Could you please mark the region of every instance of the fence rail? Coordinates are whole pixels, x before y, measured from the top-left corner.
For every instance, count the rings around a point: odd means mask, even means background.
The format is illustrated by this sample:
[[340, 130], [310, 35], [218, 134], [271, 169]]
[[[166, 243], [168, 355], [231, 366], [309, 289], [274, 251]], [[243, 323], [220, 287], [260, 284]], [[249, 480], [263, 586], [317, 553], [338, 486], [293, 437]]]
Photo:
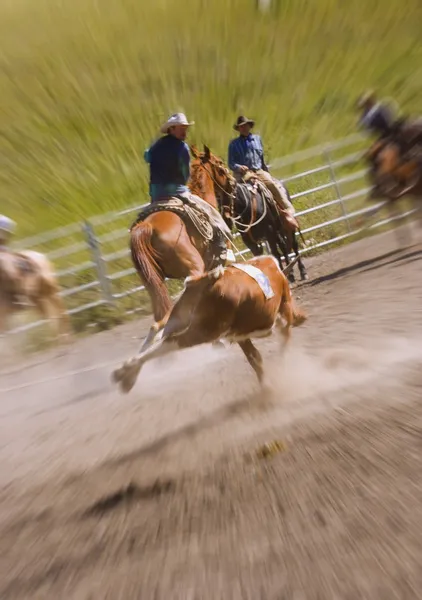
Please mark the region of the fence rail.
[[[127, 217], [137, 214], [143, 203], [118, 211], [96, 216], [86, 222], [77, 223], [22, 240], [16, 245], [21, 248], [33, 248], [45, 253], [55, 264], [62, 289], [62, 294], [69, 314], [75, 316], [87, 315], [80, 329], [100, 318], [97, 311], [105, 306], [111, 306], [124, 314], [132, 314], [140, 310], [141, 303], [136, 296], [144, 292], [129, 257]], [[366, 172], [358, 162], [363, 148], [363, 137], [356, 135], [274, 160], [271, 165], [272, 172], [280, 175], [289, 188], [293, 202], [298, 206], [297, 215], [300, 219], [303, 234], [309, 237], [307, 246], [301, 249], [301, 253], [305, 254], [345, 240], [363, 231], [362, 227], [353, 226], [353, 220], [370, 212], [374, 207], [365, 205], [364, 198], [368, 191], [364, 180]], [[413, 211], [407, 210], [401, 214], [375, 221], [369, 229], [378, 228], [410, 215]], [[41, 325], [45, 321], [36, 321], [14, 329], [15, 333], [25, 331]], [[242, 247], [236, 255], [248, 254], [249, 250]]]

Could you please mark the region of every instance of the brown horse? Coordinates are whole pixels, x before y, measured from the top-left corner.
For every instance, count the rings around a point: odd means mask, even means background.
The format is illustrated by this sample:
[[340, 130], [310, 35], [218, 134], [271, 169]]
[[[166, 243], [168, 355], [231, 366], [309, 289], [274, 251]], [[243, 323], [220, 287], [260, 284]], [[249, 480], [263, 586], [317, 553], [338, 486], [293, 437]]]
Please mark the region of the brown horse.
[[[369, 164], [371, 176], [375, 186], [369, 199], [384, 199], [388, 201], [387, 205], [392, 215], [395, 211], [397, 201], [406, 196], [413, 198], [415, 207], [422, 218], [422, 167], [420, 158], [414, 155], [402, 158], [402, 154], [398, 143], [393, 138], [375, 142], [364, 156]], [[383, 206], [377, 206], [367, 213], [367, 218], [373, 217]]]
[[6, 333], [10, 318], [13, 314], [25, 309], [35, 308], [42, 317], [51, 321], [56, 337], [65, 336], [69, 342], [71, 335], [71, 330], [67, 313], [62, 300], [59, 294], [60, 290], [52, 265], [45, 255], [31, 250], [16, 252], [5, 250], [0, 250], [0, 333]]
[[[296, 233], [301, 234], [297, 219], [285, 211], [281, 211], [275, 203], [267, 201], [260, 188], [256, 187], [253, 193], [247, 185], [237, 183], [222, 160], [210, 152], [209, 148], [204, 145], [204, 151], [200, 156], [201, 161], [211, 169], [212, 177], [206, 181], [210, 187], [210, 193], [214, 192], [220, 197], [220, 210], [227, 224], [231, 227], [236, 226], [245, 244], [254, 256], [261, 256], [263, 252], [262, 242], [267, 242], [271, 252], [278, 260], [281, 268], [283, 269], [281, 255], [285, 257], [286, 267], [290, 262], [290, 252], [294, 252], [301, 276], [303, 280], [308, 278], [305, 266], [299, 253], [298, 243]], [[296, 281], [292, 269], [287, 276], [291, 282]], [[287, 189], [285, 190], [290, 200]]]
[[[238, 343], [264, 389], [270, 389], [265, 379], [262, 356], [252, 342], [253, 338], [268, 337], [276, 328], [283, 337], [285, 344], [289, 341], [291, 327], [298, 326], [305, 322], [307, 316], [296, 306], [292, 297], [287, 279], [281, 271], [275, 258], [271, 256], [254, 258], [240, 265], [232, 265], [224, 270], [221, 266], [196, 278], [190, 278], [185, 281], [185, 288], [172, 310], [164, 330], [162, 338], [150, 347], [125, 363], [111, 374], [113, 381], [118, 384], [123, 392], [128, 393], [132, 388], [143, 365], [154, 358], [158, 358], [176, 350], [184, 349], [225, 339], [231, 343]], [[266, 285], [257, 282], [257, 272], [265, 280]]]
[[[154, 318], [154, 322], [142, 347], [144, 349], [152, 343], [159, 331], [163, 329], [172, 307], [172, 302], [164, 279], [184, 279], [188, 277], [198, 277], [214, 266], [209, 255], [210, 244], [198, 231], [195, 227], [188, 224], [177, 213], [164, 209], [151, 214], [141, 221], [133, 225], [130, 232], [130, 248], [133, 263], [151, 298]], [[218, 211], [218, 204], [210, 170], [200, 157], [195, 147], [190, 147], [194, 159], [191, 163], [191, 169], [189, 186], [190, 190]]]

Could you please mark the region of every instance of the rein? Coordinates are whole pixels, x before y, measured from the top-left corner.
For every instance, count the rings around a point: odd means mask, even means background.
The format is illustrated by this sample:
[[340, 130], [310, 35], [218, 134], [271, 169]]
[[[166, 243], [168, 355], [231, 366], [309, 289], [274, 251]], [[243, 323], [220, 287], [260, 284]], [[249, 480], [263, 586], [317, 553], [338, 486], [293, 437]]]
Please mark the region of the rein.
[[[209, 176], [215, 186], [220, 189], [221, 192], [230, 198], [231, 202], [229, 207], [231, 212], [231, 218], [236, 225], [236, 227], [241, 233], [245, 233], [249, 232], [252, 227], [254, 227], [260, 223], [266, 218], [268, 209], [266, 201], [263, 202], [264, 208], [264, 212], [262, 216], [254, 222], [253, 220], [253, 216], [251, 211], [251, 221], [246, 225], [241, 222], [242, 217], [247, 208], [237, 217], [233, 217], [234, 209], [234, 200], [237, 194], [233, 193], [228, 193], [219, 183], [214, 176], [211, 168], [211, 172], [210, 172], [202, 161], [200, 161], [200, 165], [206, 172]], [[235, 187], [237, 185], [235, 181]]]

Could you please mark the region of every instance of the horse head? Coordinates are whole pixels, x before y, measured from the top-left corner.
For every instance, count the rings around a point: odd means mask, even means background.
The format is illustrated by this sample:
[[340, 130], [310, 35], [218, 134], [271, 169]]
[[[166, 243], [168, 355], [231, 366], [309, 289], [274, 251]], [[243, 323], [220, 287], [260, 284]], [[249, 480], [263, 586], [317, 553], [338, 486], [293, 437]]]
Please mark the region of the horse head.
[[195, 146], [191, 146], [191, 152], [195, 159], [197, 169], [201, 167], [208, 177], [208, 185], [212, 185], [215, 196], [218, 201], [218, 205], [223, 218], [230, 228], [232, 225], [232, 221], [234, 213], [234, 202], [236, 182], [222, 159], [212, 153], [208, 145], [203, 145], [203, 152], [199, 152]]

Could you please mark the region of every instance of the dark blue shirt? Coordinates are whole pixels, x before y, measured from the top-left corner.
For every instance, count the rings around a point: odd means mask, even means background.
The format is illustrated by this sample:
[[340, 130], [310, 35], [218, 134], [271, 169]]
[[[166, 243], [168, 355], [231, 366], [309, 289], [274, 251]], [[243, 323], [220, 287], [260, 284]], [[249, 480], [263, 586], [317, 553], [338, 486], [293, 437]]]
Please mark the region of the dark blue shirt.
[[149, 149], [145, 151], [144, 157], [146, 161], [150, 166], [150, 194], [153, 201], [163, 197], [174, 196], [188, 191], [187, 182], [189, 178], [190, 170], [190, 157], [188, 145], [184, 142], [171, 135], [166, 135], [153, 144]]
[[393, 119], [392, 115], [387, 106], [380, 104], [376, 104], [368, 111], [364, 113], [360, 120], [360, 126], [372, 133], [384, 135], [390, 132]]
[[243, 165], [254, 170], [262, 169], [267, 170], [264, 160], [264, 155], [262, 142], [260, 136], [255, 134], [250, 133], [247, 137], [241, 135], [230, 142], [228, 150], [228, 162], [229, 166], [232, 171], [237, 171], [239, 167]]

